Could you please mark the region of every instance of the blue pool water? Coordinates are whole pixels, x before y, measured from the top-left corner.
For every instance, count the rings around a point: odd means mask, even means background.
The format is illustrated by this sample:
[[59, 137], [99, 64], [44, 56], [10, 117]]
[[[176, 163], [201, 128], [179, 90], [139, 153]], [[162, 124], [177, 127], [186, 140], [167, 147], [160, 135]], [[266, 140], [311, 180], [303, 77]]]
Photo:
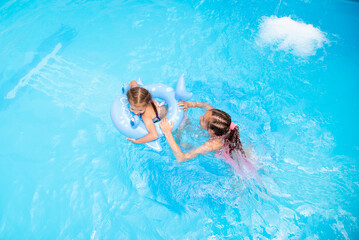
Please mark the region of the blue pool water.
[[[21, 0], [2, 0], [0, 6], [0, 239], [359, 239], [359, 162], [358, 91], [359, 61], [359, 4], [355, 1], [332, 0], [316, 1], [309, 0], [225, 1], [131, 1], [57, 0], [51, 1]], [[260, 173], [266, 191], [253, 181], [244, 181], [235, 176], [226, 164], [210, 155], [202, 156], [181, 165], [177, 164], [165, 140], [160, 140], [165, 149], [160, 154], [144, 146], [130, 143], [114, 129], [109, 112], [111, 103], [120, 92], [123, 83], [142, 76], [144, 83], [164, 83], [172, 86], [183, 72], [186, 77], [188, 90], [193, 92], [195, 101], [205, 101], [229, 113], [240, 127], [242, 142], [253, 151], [256, 161], [262, 165]], [[191, 123], [181, 138], [193, 146], [206, 140], [205, 133], [199, 128], [198, 121], [202, 110], [189, 110]]]

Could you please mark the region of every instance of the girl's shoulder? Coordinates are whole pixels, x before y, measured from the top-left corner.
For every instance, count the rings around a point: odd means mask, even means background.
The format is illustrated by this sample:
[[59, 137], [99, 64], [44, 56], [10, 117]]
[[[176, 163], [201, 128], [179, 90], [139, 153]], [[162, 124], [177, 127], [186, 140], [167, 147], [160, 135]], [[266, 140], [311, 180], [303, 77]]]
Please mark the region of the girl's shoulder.
[[151, 119], [155, 117], [155, 115], [156, 115], [154, 110], [152, 104], [148, 104], [146, 107], [145, 111], [142, 116], [143, 119], [143, 117], [147, 118], [151, 118]]
[[224, 145], [224, 141], [223, 138], [212, 138], [208, 139], [205, 143], [210, 150], [211, 151], [217, 151], [221, 149]]

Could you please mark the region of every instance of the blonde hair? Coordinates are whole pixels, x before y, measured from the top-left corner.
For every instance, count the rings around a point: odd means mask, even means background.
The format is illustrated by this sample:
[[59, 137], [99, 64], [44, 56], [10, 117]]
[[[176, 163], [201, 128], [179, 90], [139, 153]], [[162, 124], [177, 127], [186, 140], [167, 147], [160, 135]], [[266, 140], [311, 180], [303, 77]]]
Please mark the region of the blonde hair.
[[131, 105], [140, 105], [147, 106], [150, 102], [157, 116], [158, 114], [157, 110], [153, 101], [152, 96], [148, 90], [144, 88], [140, 87], [133, 87], [128, 90], [127, 95], [128, 100]]

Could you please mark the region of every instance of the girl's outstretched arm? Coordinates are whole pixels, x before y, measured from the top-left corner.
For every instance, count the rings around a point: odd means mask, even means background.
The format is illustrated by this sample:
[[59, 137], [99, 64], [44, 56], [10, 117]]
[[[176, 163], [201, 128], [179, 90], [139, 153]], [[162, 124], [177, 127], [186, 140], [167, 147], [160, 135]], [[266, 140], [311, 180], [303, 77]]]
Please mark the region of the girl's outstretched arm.
[[162, 121], [161, 119], [160, 125], [161, 129], [165, 136], [178, 162], [183, 162], [196, 157], [200, 154], [206, 154], [206, 153], [219, 150], [222, 146], [224, 144], [219, 144], [216, 142], [209, 140], [197, 148], [193, 149], [188, 152], [184, 153], [180, 148], [176, 142], [173, 136], [171, 131], [173, 127], [173, 122], [169, 123], [166, 117]]
[[192, 102], [180, 101], [178, 104], [179, 108], [184, 109], [184, 111], [187, 111], [189, 107], [190, 108], [197, 107], [201, 108], [205, 108], [207, 110], [213, 109], [213, 107], [207, 103], [199, 102]]

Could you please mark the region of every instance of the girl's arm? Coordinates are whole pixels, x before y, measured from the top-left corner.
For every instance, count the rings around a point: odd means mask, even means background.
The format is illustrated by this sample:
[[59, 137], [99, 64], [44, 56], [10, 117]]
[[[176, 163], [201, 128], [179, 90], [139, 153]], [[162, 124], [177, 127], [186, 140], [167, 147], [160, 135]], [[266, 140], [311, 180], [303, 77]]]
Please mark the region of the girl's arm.
[[199, 102], [191, 102], [181, 101], [178, 103], [179, 107], [180, 108], [185, 110], [183, 111], [187, 111], [189, 107], [190, 108], [197, 107], [201, 108], [205, 108], [207, 110], [213, 109], [213, 107], [207, 103]]
[[173, 121], [170, 125], [166, 117], [165, 119], [161, 120], [160, 125], [161, 129], [165, 136], [178, 162], [183, 162], [196, 157], [200, 154], [205, 154], [208, 152], [216, 151], [220, 149], [221, 148], [223, 144], [218, 144], [218, 142], [214, 142], [210, 140], [206, 142], [197, 148], [193, 149], [188, 152], [184, 153], [180, 148], [176, 142], [173, 136], [171, 131], [173, 127]]
[[136, 140], [137, 139], [127, 138], [127, 140], [128, 140], [138, 144], [145, 143], [155, 140], [158, 138], [158, 134], [154, 124], [152, 120], [152, 119], [149, 118], [143, 115], [145, 115], [144, 113], [142, 116], [142, 119], [145, 125], [148, 132], [149, 133], [145, 136]]

